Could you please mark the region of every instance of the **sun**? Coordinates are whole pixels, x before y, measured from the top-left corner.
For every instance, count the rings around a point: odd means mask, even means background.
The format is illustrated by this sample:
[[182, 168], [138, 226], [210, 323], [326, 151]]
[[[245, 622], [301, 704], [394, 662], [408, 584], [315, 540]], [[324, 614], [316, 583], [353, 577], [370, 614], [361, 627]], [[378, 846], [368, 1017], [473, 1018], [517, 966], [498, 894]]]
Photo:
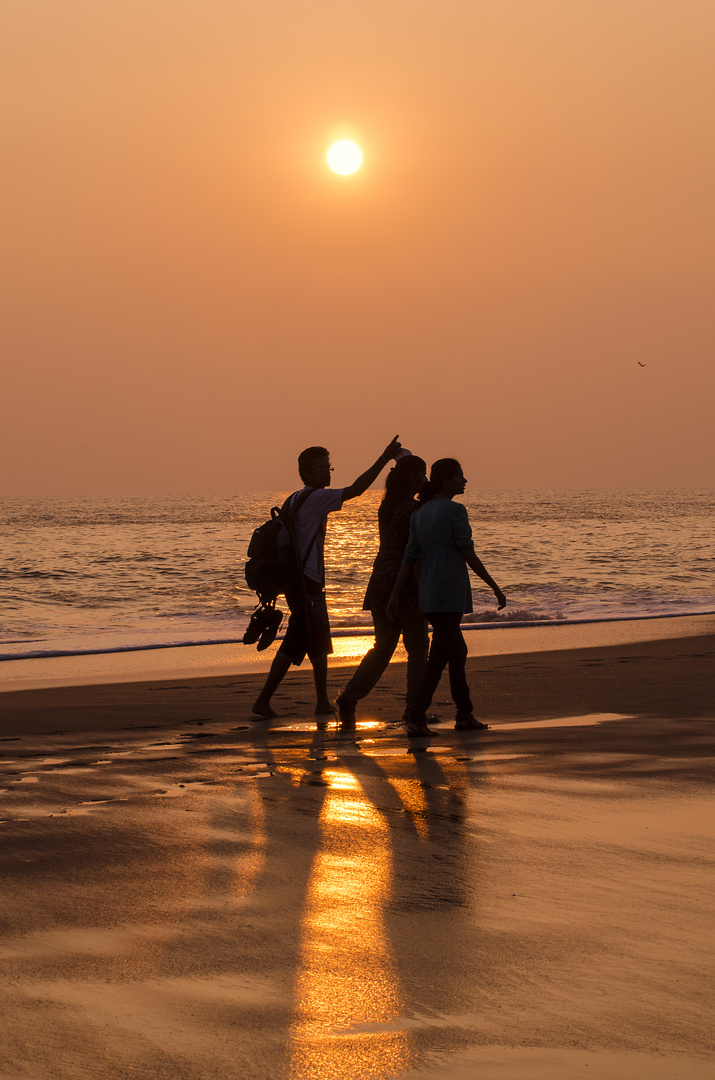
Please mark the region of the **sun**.
[[333, 171], [342, 175], [350, 174], [356, 171], [362, 163], [362, 153], [359, 147], [353, 142], [349, 140], [339, 140], [330, 147], [327, 156], [328, 164]]

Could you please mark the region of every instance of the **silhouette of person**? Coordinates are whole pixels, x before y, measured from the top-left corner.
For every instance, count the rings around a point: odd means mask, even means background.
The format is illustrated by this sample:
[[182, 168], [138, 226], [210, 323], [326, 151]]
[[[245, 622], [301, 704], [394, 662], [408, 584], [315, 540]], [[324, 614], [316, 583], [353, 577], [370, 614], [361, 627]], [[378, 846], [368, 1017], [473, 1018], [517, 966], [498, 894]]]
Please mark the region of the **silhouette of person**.
[[426, 481], [426, 465], [423, 459], [413, 454], [398, 459], [386, 479], [385, 494], [378, 512], [380, 543], [362, 609], [371, 611], [375, 634], [375, 642], [336, 701], [339, 717], [344, 728], [354, 727], [356, 703], [369, 693], [380, 679], [394, 653], [401, 634], [408, 655], [406, 703], [408, 709], [413, 705], [426, 663], [429, 644], [426, 619], [419, 609], [416, 576], [411, 574], [399, 599], [397, 617], [393, 620], [387, 616], [387, 602], [400, 571], [407, 542], [412, 514], [420, 508], [415, 496]]
[[475, 553], [467, 511], [463, 505], [452, 501], [455, 496], [463, 493], [467, 483], [459, 462], [449, 457], [435, 462], [431, 469], [429, 482], [421, 493], [422, 507], [411, 517], [409, 538], [400, 572], [387, 605], [387, 615], [393, 619], [398, 619], [400, 594], [419, 560], [419, 603], [434, 630], [427, 663], [414, 703], [405, 718], [408, 736], [434, 735], [427, 725], [427, 712], [445, 667], [449, 665], [450, 690], [456, 706], [455, 729], [460, 730], [485, 729], [487, 725], [475, 719], [466, 674], [467, 646], [460, 628], [462, 614], [474, 610], [467, 566], [494, 591], [500, 610], [506, 605], [506, 598]]
[[340, 510], [344, 502], [362, 495], [376, 479], [389, 460], [396, 458], [401, 450], [397, 435], [372, 466], [347, 487], [336, 489], [330, 488], [332, 468], [328, 449], [320, 446], [309, 447], [299, 455], [297, 466], [305, 487], [288, 499], [289, 507], [307, 488], [312, 490], [292, 516], [298, 564], [303, 566], [302, 580], [287, 589], [285, 594], [290, 613], [287, 631], [272, 664], [264, 686], [251, 709], [258, 718], [267, 719], [276, 715], [270, 704], [272, 697], [291, 665], [300, 666], [307, 653], [312, 665], [317, 697], [315, 714], [333, 714], [334, 710], [327, 696], [327, 657], [333, 650], [325, 596], [324, 541], [328, 514]]

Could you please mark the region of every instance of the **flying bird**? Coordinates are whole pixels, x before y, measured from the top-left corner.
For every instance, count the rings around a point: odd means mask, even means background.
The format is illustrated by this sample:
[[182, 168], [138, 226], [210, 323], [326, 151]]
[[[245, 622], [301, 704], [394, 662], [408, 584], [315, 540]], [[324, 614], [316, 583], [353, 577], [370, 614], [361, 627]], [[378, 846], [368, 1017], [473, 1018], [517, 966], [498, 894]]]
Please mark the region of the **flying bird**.
[[641, 363], [639, 360], [638, 362], [639, 366], [644, 367], [648, 365]]

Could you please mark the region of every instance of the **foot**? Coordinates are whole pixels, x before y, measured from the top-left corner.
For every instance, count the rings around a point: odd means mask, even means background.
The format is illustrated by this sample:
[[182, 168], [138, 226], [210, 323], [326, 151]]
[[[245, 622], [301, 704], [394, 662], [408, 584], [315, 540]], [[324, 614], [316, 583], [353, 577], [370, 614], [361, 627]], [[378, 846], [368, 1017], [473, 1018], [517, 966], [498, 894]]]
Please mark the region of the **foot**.
[[489, 725], [478, 720], [472, 716], [466, 718], [456, 720], [455, 725], [455, 730], [461, 731], [484, 730], [489, 730]]
[[355, 710], [355, 705], [347, 701], [341, 697], [337, 697], [335, 704], [337, 709], [338, 715], [342, 728], [346, 730], [355, 728], [356, 721]]
[[334, 716], [335, 712], [334, 706], [327, 698], [317, 701], [314, 712], [316, 716], [319, 715], [329, 715]]
[[252, 713], [257, 717], [261, 719], [270, 719], [275, 717], [278, 715], [272, 708], [270, 704], [262, 702], [259, 698], [254, 704], [252, 708]]
[[405, 721], [405, 726], [408, 738], [428, 736], [434, 736], [436, 733], [427, 726], [427, 719], [425, 715], [424, 717], [415, 717], [409, 720]]

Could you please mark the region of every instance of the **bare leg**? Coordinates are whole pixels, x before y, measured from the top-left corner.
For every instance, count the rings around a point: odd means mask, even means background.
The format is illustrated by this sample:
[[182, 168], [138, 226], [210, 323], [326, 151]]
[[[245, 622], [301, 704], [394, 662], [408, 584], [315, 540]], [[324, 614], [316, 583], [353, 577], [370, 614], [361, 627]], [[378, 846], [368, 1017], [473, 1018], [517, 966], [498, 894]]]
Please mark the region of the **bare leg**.
[[254, 714], [265, 719], [271, 718], [277, 715], [270, 705], [271, 699], [291, 665], [291, 659], [279, 651], [273, 661], [263, 688], [252, 708]]
[[316, 703], [315, 712], [317, 715], [334, 714], [334, 708], [328, 698], [327, 691], [327, 674], [328, 668], [327, 655], [318, 659], [312, 661], [313, 672], [316, 691]]

